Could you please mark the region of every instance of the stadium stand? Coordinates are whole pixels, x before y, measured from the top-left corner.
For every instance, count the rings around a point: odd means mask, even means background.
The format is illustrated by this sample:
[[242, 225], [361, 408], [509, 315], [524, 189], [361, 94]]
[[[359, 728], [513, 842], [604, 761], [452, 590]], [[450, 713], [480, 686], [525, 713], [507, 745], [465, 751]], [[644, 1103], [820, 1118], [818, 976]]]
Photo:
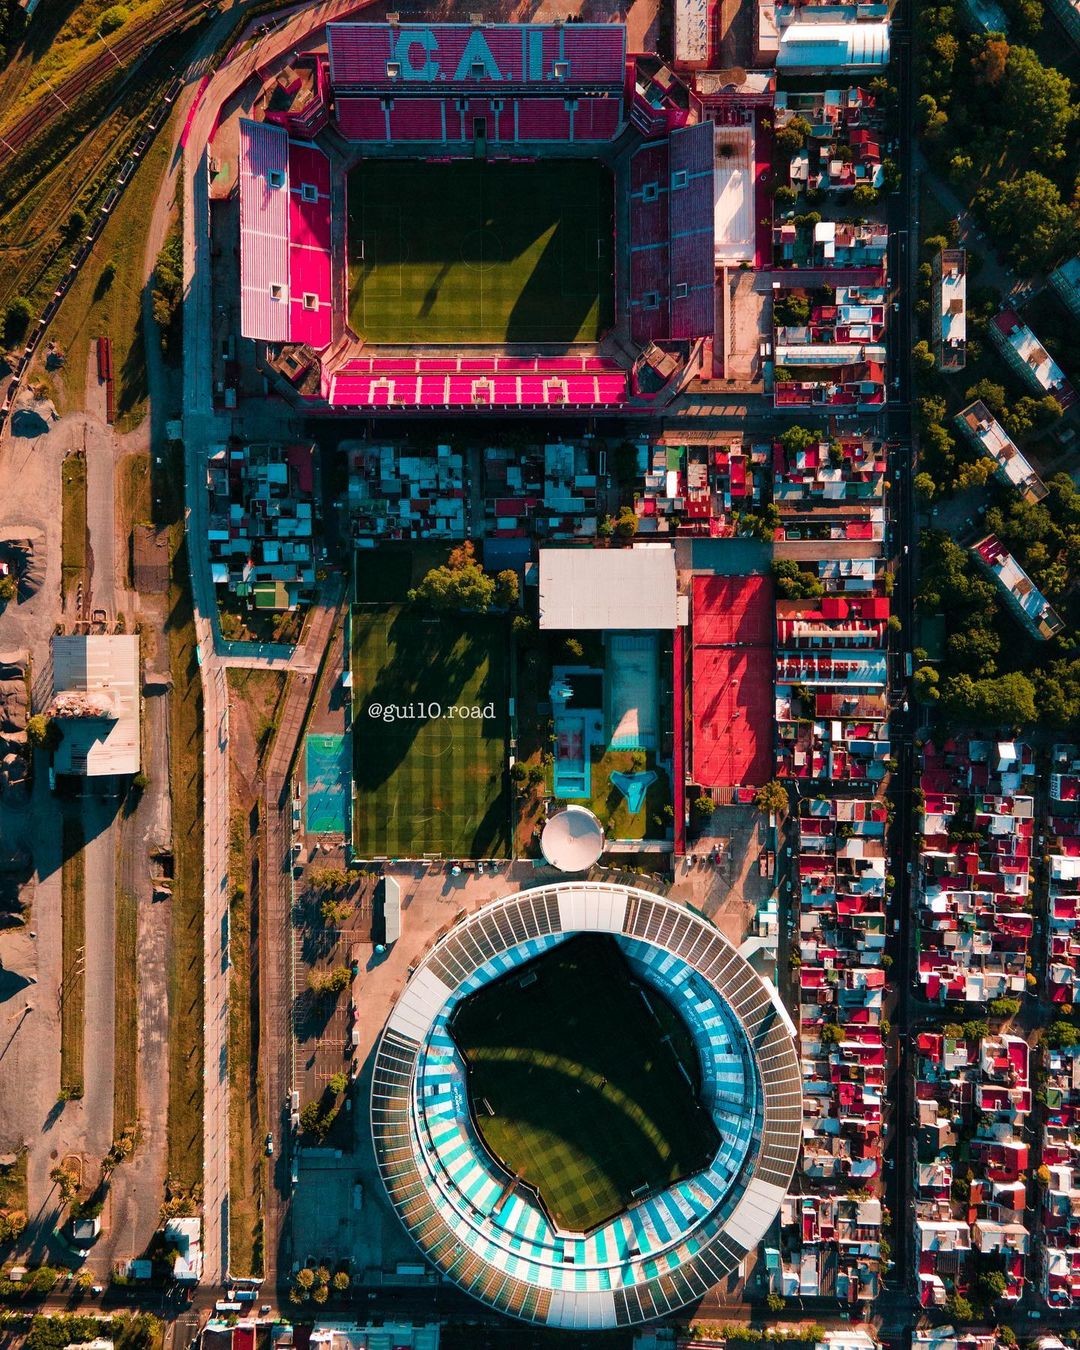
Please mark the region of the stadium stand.
[[240, 124], [240, 151], [239, 162], [241, 253], [241, 328], [244, 336], [269, 341], [287, 341], [289, 330], [289, 250], [288, 135], [282, 128], [243, 120]]
[[335, 408], [371, 408], [384, 407], [431, 408], [614, 407], [627, 398], [627, 374], [615, 362], [596, 357], [532, 358], [490, 357], [491, 358], [444, 357], [394, 358], [368, 357], [351, 359], [330, 374], [327, 398]]
[[329, 160], [317, 147], [291, 141], [283, 128], [244, 119], [240, 125], [241, 329], [245, 337], [274, 342], [303, 342], [318, 350], [328, 346], [332, 338], [332, 255]]
[[[703, 1294], [738, 1265], [768, 1229], [790, 1183], [800, 1148], [802, 1087], [791, 1022], [771, 989], [715, 928], [680, 904], [635, 889], [604, 883], [574, 883], [522, 892], [476, 911], [441, 939], [416, 970], [391, 1015], [376, 1054], [370, 1105], [374, 1148], [387, 1193], [406, 1228], [434, 1264], [474, 1296], [515, 1317], [546, 1325], [581, 1328], [625, 1326], [673, 1311]], [[581, 931], [613, 933], [634, 972], [681, 1008], [702, 1057], [702, 1099], [715, 1119], [722, 1143], [707, 1169], [645, 1198], [585, 1235], [557, 1234], [533, 1193], [503, 1172], [476, 1138], [466, 1106], [465, 1068], [447, 1027], [455, 1005], [468, 994]]]
[[328, 27], [331, 84], [337, 92], [439, 83], [440, 87], [469, 89], [496, 81], [501, 86], [524, 86], [557, 80], [563, 88], [622, 88], [626, 55], [625, 26], [618, 24], [430, 24], [330, 23]]
[[630, 319], [632, 339], [640, 344], [663, 339], [690, 340], [712, 333], [715, 312], [714, 209], [714, 127], [711, 122], [675, 130], [662, 142], [640, 148], [631, 160], [630, 241]]
[[[338, 129], [352, 141], [471, 143], [478, 131], [494, 144], [581, 142], [612, 140], [622, 128], [626, 30], [620, 25], [397, 25], [329, 24], [330, 80], [335, 92]], [[498, 99], [475, 96], [497, 82]]]

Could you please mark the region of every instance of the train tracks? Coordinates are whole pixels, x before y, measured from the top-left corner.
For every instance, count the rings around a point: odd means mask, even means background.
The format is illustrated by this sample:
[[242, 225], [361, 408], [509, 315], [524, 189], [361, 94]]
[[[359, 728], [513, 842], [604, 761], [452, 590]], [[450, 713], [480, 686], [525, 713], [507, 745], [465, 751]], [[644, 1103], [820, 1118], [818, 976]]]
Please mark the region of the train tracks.
[[149, 19], [117, 37], [116, 41], [107, 43], [102, 39], [102, 50], [60, 85], [43, 87], [39, 100], [8, 129], [0, 133], [0, 167], [13, 160], [47, 129], [51, 119], [43, 116], [43, 106], [52, 105], [63, 114], [114, 71], [126, 67], [129, 73], [139, 65], [160, 42], [180, 30], [193, 18], [199, 16], [212, 6], [212, 0], [175, 0]]

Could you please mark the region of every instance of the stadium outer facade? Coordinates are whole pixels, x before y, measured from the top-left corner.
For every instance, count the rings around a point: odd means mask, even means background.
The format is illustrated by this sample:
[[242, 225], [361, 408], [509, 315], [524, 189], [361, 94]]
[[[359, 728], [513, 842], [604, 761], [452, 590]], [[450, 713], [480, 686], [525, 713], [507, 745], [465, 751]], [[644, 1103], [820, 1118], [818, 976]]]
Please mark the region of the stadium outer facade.
[[[707, 920], [674, 901], [617, 884], [573, 882], [536, 888], [493, 902], [460, 922], [421, 961], [391, 1013], [376, 1052], [370, 1105], [372, 1137], [380, 1173], [394, 1210], [423, 1253], [441, 1272], [479, 1300], [508, 1315], [536, 1324], [582, 1330], [627, 1326], [664, 1316], [705, 1295], [755, 1248], [775, 1219], [794, 1172], [801, 1144], [802, 1084], [792, 1025], [775, 991]], [[587, 1235], [556, 1231], [535, 1196], [502, 1170], [481, 1144], [470, 1114], [463, 1064], [446, 1027], [457, 1001], [575, 933], [607, 932], [618, 942], [636, 976], [667, 994], [689, 1024], [702, 1059], [702, 1095], [720, 1131], [721, 1147], [708, 1168], [638, 1202]]]
[[[239, 165], [241, 293], [241, 334], [260, 345], [261, 364], [277, 385], [310, 412], [357, 415], [478, 413], [653, 413], [702, 370], [715, 320], [714, 206], [715, 128], [675, 79], [682, 98], [645, 97], [635, 76], [637, 58], [627, 59], [625, 27], [619, 24], [421, 24], [333, 23], [326, 27], [328, 53], [302, 56], [312, 67], [311, 96], [293, 110], [280, 111], [267, 96], [260, 118], [241, 120]], [[348, 173], [366, 157], [447, 161], [471, 159], [481, 153], [515, 163], [562, 157], [601, 159], [614, 173], [616, 196], [615, 326], [597, 343], [393, 347], [367, 343], [349, 327], [344, 185]]]

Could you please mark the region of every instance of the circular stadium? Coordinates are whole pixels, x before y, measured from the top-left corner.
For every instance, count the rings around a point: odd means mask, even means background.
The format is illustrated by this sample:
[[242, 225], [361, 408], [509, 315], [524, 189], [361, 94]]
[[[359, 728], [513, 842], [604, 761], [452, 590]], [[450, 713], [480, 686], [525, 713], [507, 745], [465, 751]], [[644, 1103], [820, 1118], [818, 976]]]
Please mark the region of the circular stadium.
[[537, 1324], [580, 1329], [624, 1327], [666, 1315], [706, 1294], [754, 1249], [773, 1221], [792, 1177], [800, 1148], [802, 1088], [791, 1023], [772, 988], [707, 920], [682, 905], [646, 891], [616, 884], [568, 882], [528, 890], [492, 903], [461, 921], [426, 953], [392, 1011], [376, 1053], [371, 1098], [372, 1139], [388, 1197], [410, 1236], [437, 1269], [478, 1299], [503, 1313]]

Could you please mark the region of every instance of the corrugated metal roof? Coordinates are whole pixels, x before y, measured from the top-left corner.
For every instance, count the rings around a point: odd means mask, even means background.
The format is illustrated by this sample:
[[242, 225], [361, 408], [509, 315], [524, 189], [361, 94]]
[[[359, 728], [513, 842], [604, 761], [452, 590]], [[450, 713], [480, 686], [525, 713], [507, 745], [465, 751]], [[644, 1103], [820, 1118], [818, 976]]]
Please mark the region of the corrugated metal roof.
[[268, 341], [287, 341], [289, 333], [289, 204], [288, 135], [283, 128], [244, 119], [240, 121], [240, 154], [239, 158], [241, 257], [241, 330], [244, 337]]
[[540, 628], [561, 630], [671, 630], [678, 626], [678, 612], [674, 552], [668, 544], [638, 546], [628, 549], [542, 548], [539, 552], [539, 586]]

